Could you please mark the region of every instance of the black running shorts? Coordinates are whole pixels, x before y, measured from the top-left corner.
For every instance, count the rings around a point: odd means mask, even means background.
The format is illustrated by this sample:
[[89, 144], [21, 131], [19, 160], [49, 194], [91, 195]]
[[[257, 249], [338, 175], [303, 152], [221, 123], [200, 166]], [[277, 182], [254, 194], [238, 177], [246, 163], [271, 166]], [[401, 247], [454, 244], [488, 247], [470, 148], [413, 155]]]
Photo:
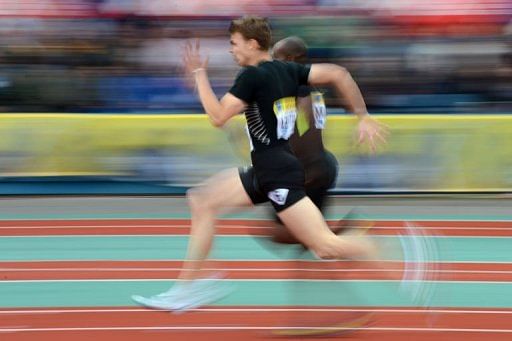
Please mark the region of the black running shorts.
[[253, 167], [238, 170], [244, 188], [254, 204], [262, 203], [270, 200], [270, 201], [277, 213], [291, 206], [306, 196], [304, 188], [304, 171], [302, 166], [296, 157], [292, 153], [288, 146], [279, 146], [251, 154]]

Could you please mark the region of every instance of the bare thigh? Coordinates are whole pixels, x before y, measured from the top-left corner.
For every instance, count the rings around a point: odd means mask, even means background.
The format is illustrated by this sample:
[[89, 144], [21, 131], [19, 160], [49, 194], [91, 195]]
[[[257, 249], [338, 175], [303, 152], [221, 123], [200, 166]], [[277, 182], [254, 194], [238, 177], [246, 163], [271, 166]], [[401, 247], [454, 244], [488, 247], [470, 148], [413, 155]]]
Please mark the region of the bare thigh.
[[310, 248], [314, 248], [325, 241], [328, 238], [333, 236], [320, 211], [308, 197], [305, 197], [288, 208], [278, 213], [279, 217], [289, 231], [303, 244]]
[[221, 209], [224, 211], [230, 211], [233, 209], [253, 206], [252, 202], [245, 190], [242, 184], [237, 168], [231, 168], [220, 172], [206, 180], [204, 183], [193, 189], [189, 192], [189, 196], [194, 197], [198, 197], [202, 205], [206, 205], [215, 209]]

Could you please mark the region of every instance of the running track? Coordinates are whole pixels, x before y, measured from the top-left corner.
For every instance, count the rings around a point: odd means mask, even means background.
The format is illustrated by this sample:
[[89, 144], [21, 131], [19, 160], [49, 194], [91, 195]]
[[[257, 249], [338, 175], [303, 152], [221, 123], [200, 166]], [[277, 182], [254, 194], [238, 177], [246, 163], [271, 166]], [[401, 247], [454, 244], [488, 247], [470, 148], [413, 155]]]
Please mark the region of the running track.
[[[269, 233], [269, 222], [265, 220], [233, 219], [219, 221], [219, 236], [211, 268], [227, 272], [227, 280], [236, 284], [236, 291], [218, 304], [185, 314], [174, 314], [148, 310], [135, 306], [130, 300], [131, 293], [150, 295], [165, 290], [176, 277], [181, 266], [188, 227], [188, 219], [87, 219], [75, 220], [0, 220], [0, 340], [171, 340], [175, 339], [214, 340], [274, 339], [273, 331], [294, 327], [313, 329], [372, 312], [370, 324], [353, 333], [344, 335], [343, 339], [368, 340], [404, 340], [409, 337], [418, 340], [512, 340], [512, 220], [419, 220], [411, 223], [426, 230], [439, 248], [439, 258], [434, 265], [427, 262], [426, 269], [436, 274], [429, 281], [432, 296], [429, 308], [417, 306], [411, 300], [401, 297], [397, 289], [403, 270], [403, 264], [391, 258], [378, 262], [315, 262], [306, 256], [297, 261], [294, 246], [277, 247], [274, 251], [258, 240]], [[371, 233], [386, 239], [404, 230], [404, 220], [377, 221]], [[337, 289], [357, 293], [336, 295]], [[297, 296], [290, 298], [289, 291], [300, 290]]]

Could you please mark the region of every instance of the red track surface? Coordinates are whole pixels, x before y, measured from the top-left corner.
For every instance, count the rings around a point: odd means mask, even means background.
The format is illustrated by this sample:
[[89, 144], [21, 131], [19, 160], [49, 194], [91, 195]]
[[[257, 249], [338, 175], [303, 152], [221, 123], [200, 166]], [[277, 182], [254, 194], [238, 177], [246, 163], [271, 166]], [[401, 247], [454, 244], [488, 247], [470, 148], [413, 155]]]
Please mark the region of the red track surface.
[[[232, 310], [224, 308], [204, 309], [180, 315], [143, 309], [102, 307], [97, 309], [84, 308], [68, 309], [0, 309], [0, 341], [34, 340], [43, 341], [68, 340], [78, 341], [143, 340], [148, 341], [167, 340], [242, 340], [293, 339], [293, 337], [278, 337], [271, 332], [292, 327], [320, 328], [361, 316], [362, 312], [357, 309], [325, 311], [325, 307], [317, 310], [281, 309], [264, 307]], [[472, 341], [481, 340], [512, 340], [512, 310], [456, 309], [427, 310], [372, 308], [371, 324], [341, 336], [345, 340], [391, 341], [456, 340]], [[1, 280], [87, 279], [137, 279], [176, 278], [181, 261], [66, 261], [62, 262], [0, 262]], [[213, 261], [209, 267], [226, 270], [233, 279], [287, 279], [291, 278], [324, 279], [400, 279], [403, 272], [403, 265], [397, 262], [315, 262], [301, 261], [300, 265], [293, 261]], [[0, 221], [0, 236], [86, 235], [125, 235], [188, 234], [189, 223], [185, 220], [102, 220], [72, 221], [59, 220], [55, 221]], [[419, 226], [430, 235], [459, 236], [512, 236], [512, 222], [444, 221], [414, 221], [411, 226]], [[512, 264], [472, 263], [436, 263], [436, 280], [512, 281]], [[229, 235], [269, 235], [269, 221], [245, 221], [225, 220], [220, 222], [219, 233]], [[404, 221], [377, 221], [371, 234], [396, 234], [404, 231]], [[340, 339], [332, 337], [323, 336], [323, 340]], [[435, 265], [427, 265], [427, 269], [433, 269]]]
[[[44, 221], [26, 220], [0, 221], [0, 235], [7, 236], [42, 235], [150, 235], [157, 234], [188, 235], [190, 225], [188, 220], [124, 220], [115, 219], [111, 220], [62, 220]], [[422, 231], [434, 235], [459, 236], [512, 236], [512, 221], [410, 221], [414, 232], [414, 226], [420, 226]], [[269, 235], [272, 222], [267, 220], [242, 221], [238, 220], [219, 220], [218, 225], [218, 233], [222, 235]], [[370, 233], [377, 235], [384, 235], [397, 234], [405, 231], [405, 221], [375, 221]], [[328, 223], [334, 225], [334, 221]]]
[[[131, 340], [158, 340], [183, 338], [190, 339], [230, 340], [263, 339], [277, 338], [272, 332], [296, 327], [320, 329], [337, 323], [361, 317], [364, 312], [356, 310], [350, 311], [301, 311], [297, 309], [277, 311], [262, 307], [245, 311], [221, 308], [200, 310], [183, 314], [177, 314], [139, 309], [124, 309], [114, 308], [109, 312], [105, 307], [95, 311], [91, 309], [81, 309], [77, 311], [60, 311], [53, 309], [42, 311], [32, 311], [22, 310], [1, 312], [2, 320], [0, 330], [8, 340], [85, 340], [89, 337], [98, 340], [110, 340], [121, 337]], [[509, 340], [512, 335], [511, 323], [512, 310], [487, 311], [483, 310], [444, 310], [436, 311], [403, 309], [389, 310], [374, 309], [371, 313], [370, 323], [366, 326], [345, 335], [342, 339], [373, 340], [405, 340], [411, 337], [415, 340], [481, 340], [488, 337], [494, 340]]]
[[[307, 279], [356, 280], [400, 280], [403, 273], [403, 264], [398, 262], [344, 261], [337, 262], [293, 261], [211, 261], [208, 267], [220, 271], [226, 271], [230, 279]], [[172, 279], [177, 278], [182, 261], [69, 261], [61, 262], [43, 261], [41, 262], [0, 262], [0, 274], [2, 280], [97, 279]], [[435, 273], [431, 279], [436, 280], [463, 281], [512, 281], [512, 264], [482, 263], [440, 263], [435, 270], [433, 264], [425, 267]]]

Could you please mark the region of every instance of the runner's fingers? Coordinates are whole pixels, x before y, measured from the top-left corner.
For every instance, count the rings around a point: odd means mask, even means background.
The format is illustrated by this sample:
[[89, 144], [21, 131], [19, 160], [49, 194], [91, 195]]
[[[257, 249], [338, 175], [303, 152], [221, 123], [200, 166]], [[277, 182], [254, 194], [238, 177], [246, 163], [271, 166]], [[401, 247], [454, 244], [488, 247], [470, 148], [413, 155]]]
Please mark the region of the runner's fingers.
[[372, 154], [376, 152], [376, 144], [374, 139], [374, 135], [369, 135], [368, 139], [369, 143], [370, 150]]
[[376, 131], [375, 135], [380, 142], [380, 143], [385, 144], [387, 144], [387, 140], [386, 137], [388, 136], [383, 136], [381, 133], [377, 132]]
[[357, 144], [361, 144], [364, 143], [365, 138], [364, 133], [363, 131], [359, 131], [359, 134]]
[[191, 42], [189, 41], [187, 41], [185, 45], [185, 50], [186, 54], [190, 56], [192, 51], [192, 49]]
[[391, 130], [389, 126], [385, 124], [380, 123], [379, 126], [380, 130], [386, 135], [389, 135], [390, 134], [390, 130]]

